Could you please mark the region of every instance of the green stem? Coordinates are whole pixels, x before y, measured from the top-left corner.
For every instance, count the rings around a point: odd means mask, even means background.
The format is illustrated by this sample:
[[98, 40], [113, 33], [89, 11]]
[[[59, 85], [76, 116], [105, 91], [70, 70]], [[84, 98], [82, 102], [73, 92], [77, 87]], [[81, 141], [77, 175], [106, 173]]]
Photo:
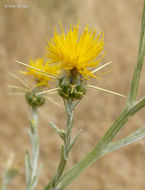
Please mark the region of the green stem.
[[26, 190], [34, 190], [36, 186], [38, 180], [38, 176], [40, 167], [38, 171], [38, 166], [39, 148], [39, 144], [38, 127], [38, 111], [36, 106], [32, 106], [31, 108], [31, 112], [32, 118], [30, 122], [30, 128], [29, 133], [32, 145], [32, 153], [31, 158], [29, 152], [26, 153], [26, 159], [25, 163], [26, 171]]
[[[96, 159], [98, 159], [105, 155], [106, 154], [118, 149], [134, 142], [135, 142], [140, 139], [144, 137], [145, 137], [145, 126], [143, 126], [143, 127], [132, 133], [128, 136], [111, 144], [108, 144], [103, 150], [99, 152], [95, 155], [96, 157]], [[72, 176], [70, 174], [69, 178], [67, 175], [72, 173], [70, 173], [68, 171], [62, 180], [62, 182], [58, 185], [58, 189], [61, 190], [62, 190], [66, 187], [62, 185], [64, 184], [62, 183], [67, 182], [69, 184], [68, 182], [71, 180], [72, 180]], [[85, 163], [84, 161], [86, 161], [86, 164], [90, 159], [92, 159], [94, 153], [93, 151], [89, 153], [86, 157], [88, 159], [83, 160], [82, 165]], [[67, 176], [66, 181], [64, 181], [66, 176]], [[80, 166], [79, 163], [78, 165]], [[69, 171], [71, 172], [71, 170]], [[77, 168], [77, 165], [76, 166]]]
[[33, 181], [33, 180], [36, 175], [37, 170], [37, 166], [39, 154], [39, 146], [38, 131], [38, 120], [37, 107], [33, 107], [32, 109], [33, 127], [32, 131], [33, 129], [32, 136], [33, 134], [32, 139], [32, 164], [33, 162], [32, 166], [32, 170], [31, 181]]
[[138, 91], [139, 81], [140, 77], [143, 64], [145, 55], [145, 2], [144, 0], [143, 8], [142, 21], [141, 25], [140, 40], [138, 52], [137, 63], [135, 68], [133, 77], [130, 90], [128, 98], [127, 105], [128, 107], [132, 105], [133, 105], [133, 104], [136, 99]]
[[66, 133], [64, 141], [64, 154], [66, 160], [67, 158], [70, 150], [71, 140], [71, 132], [73, 125], [73, 113], [74, 109], [73, 102], [70, 100], [64, 100], [64, 102], [67, 114], [67, 122], [66, 129]]
[[92, 150], [92, 151], [87, 154], [83, 159], [74, 166], [71, 170], [67, 171], [61, 180], [57, 187], [58, 190], [62, 190], [70, 183], [76, 178], [89, 166], [93, 163], [104, 154], [104, 152], [111, 141], [117, 134], [127, 121], [129, 117], [133, 115], [145, 106], [145, 96], [143, 99], [138, 102], [129, 109], [124, 110], [120, 116], [113, 124], [110, 128], [102, 138]]
[[66, 110], [67, 115], [67, 119], [65, 135], [63, 141], [64, 139], [64, 145], [62, 146], [61, 153], [61, 157], [59, 165], [56, 173], [52, 179], [46, 187], [45, 190], [57, 190], [57, 185], [59, 182], [61, 178], [64, 171], [65, 167], [67, 163], [69, 152], [72, 147], [71, 138], [71, 133], [73, 125], [73, 116], [74, 108], [76, 104], [74, 104], [74, 102], [70, 100], [65, 100], [64, 98], [64, 103]]

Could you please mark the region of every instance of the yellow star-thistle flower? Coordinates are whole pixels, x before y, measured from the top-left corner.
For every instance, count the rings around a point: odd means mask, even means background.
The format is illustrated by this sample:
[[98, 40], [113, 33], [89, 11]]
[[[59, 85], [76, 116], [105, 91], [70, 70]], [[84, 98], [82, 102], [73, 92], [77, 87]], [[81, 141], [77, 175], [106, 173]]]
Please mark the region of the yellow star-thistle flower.
[[[50, 76], [57, 76], [60, 72], [60, 65], [50, 65], [50, 64], [46, 62], [45, 64], [44, 59], [37, 59], [35, 60], [30, 60], [30, 64], [28, 65], [31, 66], [26, 68], [28, 69], [27, 70], [26, 72], [22, 72], [23, 74], [30, 75], [34, 76], [36, 80], [37, 84], [37, 86], [48, 86], [48, 82], [53, 78]], [[32, 68], [29, 68], [32, 67], [34, 67]], [[34, 70], [33, 68], [35, 68]], [[43, 73], [47, 73], [45, 74]], [[47, 74], [48, 73], [48, 76]]]
[[52, 63], [60, 63], [62, 64], [64, 69], [67, 70], [75, 69], [75, 70], [86, 78], [88, 79], [88, 76], [95, 77], [96, 77], [91, 71], [90, 69], [96, 67], [103, 57], [104, 56], [103, 54], [99, 60], [98, 57], [103, 50], [104, 45], [104, 41], [103, 39], [104, 35], [105, 34], [100, 32], [96, 37], [96, 31], [93, 31], [93, 29], [89, 29], [87, 25], [84, 31], [81, 35], [80, 38], [78, 32], [79, 28], [79, 24], [73, 26], [73, 29], [70, 24], [70, 30], [65, 34], [63, 30], [62, 24], [61, 23], [62, 33], [63, 34], [58, 34], [56, 30], [55, 31], [54, 36], [49, 42], [48, 40], [47, 53], [47, 57], [49, 58], [49, 62]]

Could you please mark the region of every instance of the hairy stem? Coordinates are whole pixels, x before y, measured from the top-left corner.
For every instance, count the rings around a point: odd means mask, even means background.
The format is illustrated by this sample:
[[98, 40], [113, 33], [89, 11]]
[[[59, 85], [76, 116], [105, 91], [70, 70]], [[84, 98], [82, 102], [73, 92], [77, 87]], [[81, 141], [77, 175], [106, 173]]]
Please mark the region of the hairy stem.
[[135, 68], [133, 77], [130, 90], [128, 98], [127, 105], [128, 107], [132, 105], [133, 105], [134, 101], [135, 101], [137, 96], [139, 83], [142, 67], [144, 62], [145, 52], [145, 2], [144, 0], [143, 8], [142, 21], [141, 25], [140, 40], [138, 52], [137, 63]]
[[52, 179], [46, 187], [45, 190], [57, 190], [57, 186], [60, 181], [61, 178], [64, 171], [65, 167], [67, 163], [68, 158], [70, 149], [72, 148], [71, 133], [73, 125], [73, 116], [74, 108], [76, 104], [74, 104], [74, 102], [70, 100], [65, 100], [64, 98], [64, 103], [66, 110], [67, 118], [66, 129], [65, 134], [63, 140], [64, 140], [64, 144], [62, 145], [61, 152], [61, 156], [58, 168], [57, 167], [57, 171], [56, 173]]
[[[144, 107], [145, 107], [145, 96], [143, 99], [138, 102], [129, 109], [126, 109], [120, 116], [113, 124], [110, 128], [102, 138], [90, 152], [79, 162], [71, 169], [65, 173], [65, 174], [58, 185], [58, 190], [62, 190], [78, 176], [89, 166], [92, 164], [99, 158], [107, 152], [104, 152], [113, 138], [115, 137], [120, 130], [125, 124], [130, 116], [134, 115], [135, 113]], [[118, 146], [119, 148], [119, 145]]]
[[40, 168], [38, 170], [38, 166], [39, 148], [39, 144], [38, 127], [38, 118], [37, 107], [35, 106], [33, 107], [31, 107], [31, 112], [32, 118], [30, 122], [30, 128], [29, 133], [32, 145], [32, 153], [31, 158], [29, 152], [26, 153], [25, 167], [26, 169], [26, 190], [34, 190], [36, 186], [38, 180], [38, 176]]

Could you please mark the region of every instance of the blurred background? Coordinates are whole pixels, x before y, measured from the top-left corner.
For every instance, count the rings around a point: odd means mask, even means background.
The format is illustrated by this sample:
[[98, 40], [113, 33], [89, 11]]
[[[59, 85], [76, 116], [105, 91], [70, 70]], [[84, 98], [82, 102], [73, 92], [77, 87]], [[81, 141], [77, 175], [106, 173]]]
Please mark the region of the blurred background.
[[[137, 57], [140, 29], [141, 17], [143, 5], [143, 0], [123, 0], [119, 1], [113, 0], [81, 0], [77, 1], [73, 0], [30, 0], [1, 0], [0, 5], [0, 177], [2, 177], [5, 164], [11, 152], [15, 153], [14, 167], [19, 168], [20, 174], [13, 181], [8, 189], [15, 190], [25, 190], [24, 157], [26, 150], [29, 146], [28, 127], [29, 111], [23, 96], [8, 96], [6, 92], [10, 92], [7, 87], [8, 83], [15, 85], [19, 83], [7, 73], [10, 71], [20, 76], [19, 71], [24, 68], [13, 61], [17, 60], [28, 63], [31, 57], [36, 58], [44, 55], [47, 43], [46, 39], [50, 39], [53, 35], [55, 25], [60, 32], [59, 21], [61, 20], [66, 32], [71, 24], [76, 24], [80, 20], [80, 31], [83, 30], [86, 24], [98, 30], [101, 28], [105, 33], [105, 48], [106, 54], [102, 64], [112, 60], [111, 65], [101, 71], [113, 70], [115, 71], [101, 77], [103, 80], [91, 80], [89, 83], [127, 95], [130, 85], [134, 67]], [[145, 140], [141, 140], [131, 145], [109, 154], [97, 161], [83, 173], [69, 186], [65, 189], [72, 190], [77, 190], [81, 189], [86, 190], [145, 190]], [[93, 147], [123, 110], [126, 99], [92, 89], [89, 89], [86, 95], [77, 108], [75, 114], [75, 125], [73, 130], [73, 134], [82, 127], [83, 131], [73, 149], [67, 166], [70, 167], [81, 159]], [[51, 95], [54, 100], [63, 106], [61, 108], [48, 101], [40, 110], [40, 125], [39, 129], [40, 135], [40, 161], [44, 166], [40, 178], [38, 186], [35, 190], [41, 190], [47, 184], [49, 179], [53, 176], [59, 161], [59, 153], [62, 142], [54, 131], [49, 126], [48, 121], [52, 121], [62, 128], [65, 128], [65, 113], [62, 100], [56, 95]], [[115, 139], [123, 137], [142, 126], [145, 123], [144, 110], [132, 118], [128, 122]], [[145, 88], [144, 83], [145, 75], [142, 74], [138, 98], [144, 96]]]

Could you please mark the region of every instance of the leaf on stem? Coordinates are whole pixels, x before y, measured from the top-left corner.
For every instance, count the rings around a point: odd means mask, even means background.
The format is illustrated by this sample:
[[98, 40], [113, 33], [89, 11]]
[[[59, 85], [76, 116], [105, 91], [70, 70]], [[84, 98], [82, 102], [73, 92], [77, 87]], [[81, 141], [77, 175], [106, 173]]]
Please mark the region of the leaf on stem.
[[79, 136], [82, 131], [82, 129], [80, 129], [76, 134], [73, 139], [72, 138], [70, 145], [69, 150], [69, 152], [75, 143]]
[[65, 136], [65, 131], [64, 130], [60, 130], [53, 122], [49, 121], [50, 126], [57, 132], [60, 137], [64, 140]]
[[128, 136], [113, 143], [108, 145], [105, 150], [104, 153], [105, 154], [106, 154], [120, 148], [130, 144], [139, 140], [145, 137], [145, 126], [143, 126], [143, 127], [135, 131]]

